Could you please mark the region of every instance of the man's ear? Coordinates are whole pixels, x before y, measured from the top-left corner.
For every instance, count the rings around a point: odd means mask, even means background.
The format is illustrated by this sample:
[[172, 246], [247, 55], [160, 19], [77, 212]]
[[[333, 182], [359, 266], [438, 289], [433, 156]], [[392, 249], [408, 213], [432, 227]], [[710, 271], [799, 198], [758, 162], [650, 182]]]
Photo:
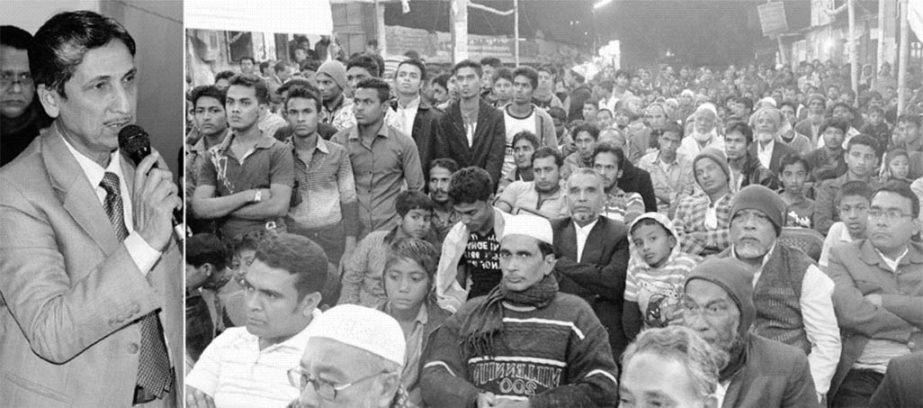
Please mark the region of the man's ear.
[[378, 398], [378, 406], [391, 406], [398, 389], [401, 385], [399, 373], [390, 373], [392, 374], [382, 375], [381, 383], [381, 394]]
[[45, 84], [40, 84], [36, 90], [41, 104], [48, 115], [52, 118], [57, 118], [60, 112], [60, 102], [63, 98], [57, 91], [49, 89]]
[[203, 271], [206, 277], [211, 278], [215, 275], [216, 270], [213, 264], [209, 263], [206, 263], [202, 265]]
[[318, 292], [313, 292], [304, 296], [300, 303], [304, 316], [310, 316], [320, 303], [322, 295]]

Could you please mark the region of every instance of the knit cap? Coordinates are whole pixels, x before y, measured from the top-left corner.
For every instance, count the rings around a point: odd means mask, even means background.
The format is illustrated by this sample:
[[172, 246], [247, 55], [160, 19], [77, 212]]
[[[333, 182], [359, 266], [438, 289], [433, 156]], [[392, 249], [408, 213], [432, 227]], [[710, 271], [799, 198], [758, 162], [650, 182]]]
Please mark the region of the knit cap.
[[347, 84], [346, 70], [345, 66], [340, 62], [336, 60], [331, 60], [322, 64], [317, 70], [315, 75], [324, 74], [328, 76], [339, 86], [341, 90], [346, 90], [348, 83]]
[[746, 186], [736, 194], [732, 203], [730, 215], [732, 219], [737, 212], [746, 209], [754, 209], [759, 211], [766, 215], [772, 223], [775, 228], [778, 237], [784, 224], [786, 206], [779, 194], [762, 185], [756, 184]]
[[750, 268], [742, 262], [733, 258], [723, 258], [711, 257], [702, 262], [691, 271], [684, 284], [684, 292], [691, 280], [700, 279], [710, 282], [724, 289], [737, 306], [740, 312], [740, 320], [738, 331], [742, 337], [747, 333], [756, 315], [756, 311], [753, 301], [753, 274]]
[[[695, 173], [696, 163], [701, 159], [706, 158], [711, 160], [718, 164], [728, 178], [730, 178], [730, 172], [725, 153], [720, 149], [713, 147], [707, 147], [698, 153], [693, 161], [693, 170]], [[697, 183], [698, 181], [697, 175], [695, 176]]]
[[402, 329], [395, 319], [381, 311], [356, 305], [347, 304], [334, 307], [323, 313], [312, 321], [308, 328], [308, 338], [326, 338], [367, 351], [399, 365], [403, 368], [404, 362], [406, 345]]

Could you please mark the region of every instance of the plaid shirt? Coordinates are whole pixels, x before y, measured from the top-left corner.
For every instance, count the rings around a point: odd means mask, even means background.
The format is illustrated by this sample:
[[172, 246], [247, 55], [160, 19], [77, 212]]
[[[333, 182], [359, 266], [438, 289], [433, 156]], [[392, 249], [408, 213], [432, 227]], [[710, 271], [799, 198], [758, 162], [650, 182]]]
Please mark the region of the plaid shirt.
[[[716, 229], [709, 229], [705, 224], [706, 214], [710, 206], [710, 200], [707, 195], [702, 194], [684, 198], [678, 206], [673, 220], [675, 228], [680, 239], [683, 252], [703, 256], [717, 253], [725, 249], [730, 245], [729, 232], [730, 213], [733, 194], [729, 193], [715, 202], [714, 207], [716, 212], [717, 224]], [[703, 233], [705, 236], [692, 236], [693, 233]]]

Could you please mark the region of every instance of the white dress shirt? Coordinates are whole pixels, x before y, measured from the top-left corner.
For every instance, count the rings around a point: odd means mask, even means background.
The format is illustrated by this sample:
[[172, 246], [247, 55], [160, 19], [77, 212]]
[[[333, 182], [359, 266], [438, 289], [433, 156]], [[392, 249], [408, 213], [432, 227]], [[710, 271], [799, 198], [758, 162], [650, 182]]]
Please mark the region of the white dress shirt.
[[577, 244], [577, 262], [581, 262], [582, 257], [582, 253], [585, 247], [586, 242], [589, 234], [598, 221], [598, 217], [597, 219], [583, 227], [580, 227], [575, 221], [574, 225], [576, 234]]
[[770, 169], [770, 166], [773, 149], [775, 144], [775, 140], [769, 141], [764, 148], [758, 141], [757, 146], [758, 158], [762, 166], [767, 169]]

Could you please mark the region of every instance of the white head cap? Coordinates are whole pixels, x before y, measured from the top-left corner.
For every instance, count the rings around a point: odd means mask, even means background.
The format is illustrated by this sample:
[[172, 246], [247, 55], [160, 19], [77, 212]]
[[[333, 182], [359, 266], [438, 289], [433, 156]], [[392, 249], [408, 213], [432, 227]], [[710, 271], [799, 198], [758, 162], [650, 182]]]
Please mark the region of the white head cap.
[[406, 345], [402, 329], [394, 318], [380, 311], [356, 305], [341, 305], [329, 309], [311, 322], [308, 329], [308, 338], [328, 338], [366, 351], [398, 364], [403, 368], [404, 362]]
[[544, 218], [536, 216], [524, 214], [520, 214], [508, 218], [503, 230], [503, 236], [514, 235], [523, 235], [531, 237], [543, 242], [553, 245], [553, 232], [550, 222]]

